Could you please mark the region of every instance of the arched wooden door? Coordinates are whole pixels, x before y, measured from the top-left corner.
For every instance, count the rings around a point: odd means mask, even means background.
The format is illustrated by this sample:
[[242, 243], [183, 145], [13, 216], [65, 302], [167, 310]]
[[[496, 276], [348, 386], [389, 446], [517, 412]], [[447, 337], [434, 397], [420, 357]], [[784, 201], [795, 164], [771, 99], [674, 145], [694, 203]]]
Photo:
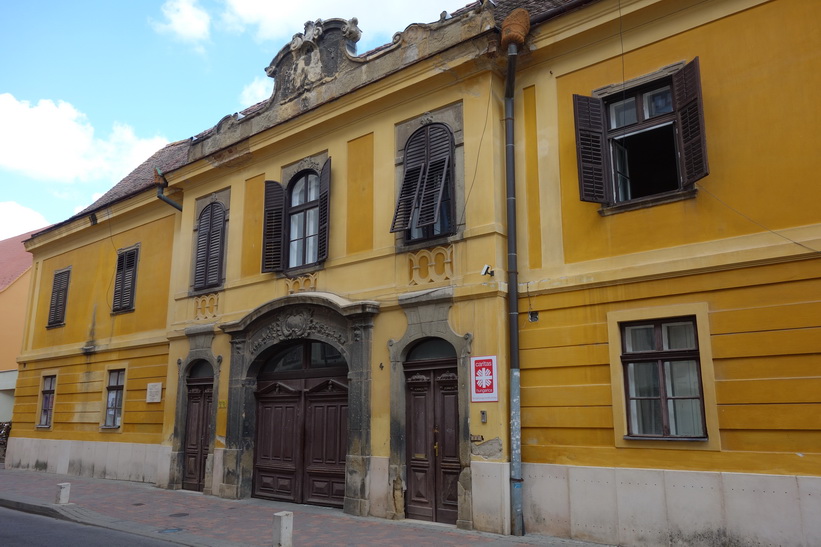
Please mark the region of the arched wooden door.
[[254, 466], [253, 496], [284, 501], [341, 507], [344, 502], [348, 415], [347, 365], [342, 355], [330, 345], [315, 341], [301, 341], [278, 350], [263, 366], [258, 379], [256, 436]]
[[406, 381], [406, 443], [407, 481], [406, 516], [410, 518], [455, 524], [458, 516], [458, 482], [461, 469], [459, 454], [458, 369], [453, 347], [442, 339], [428, 339], [412, 349], [404, 365]]
[[209, 452], [213, 391], [213, 373], [210, 365], [205, 362], [200, 362], [192, 367], [186, 382], [187, 395], [186, 428], [184, 446], [184, 458], [183, 489], [198, 491], [203, 491], [207, 456]]

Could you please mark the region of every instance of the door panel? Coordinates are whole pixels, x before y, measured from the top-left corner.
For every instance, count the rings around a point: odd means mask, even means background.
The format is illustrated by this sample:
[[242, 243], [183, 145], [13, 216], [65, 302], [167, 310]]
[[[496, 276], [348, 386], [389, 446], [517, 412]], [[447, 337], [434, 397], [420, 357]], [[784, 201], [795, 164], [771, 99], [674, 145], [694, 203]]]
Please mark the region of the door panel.
[[284, 501], [341, 507], [344, 501], [347, 442], [348, 411], [346, 377], [327, 379], [293, 379], [269, 384], [257, 394], [257, 425], [253, 496]]
[[449, 523], [456, 523], [458, 506], [458, 481], [461, 468], [459, 457], [458, 412], [458, 377], [455, 369], [415, 370], [406, 374], [406, 414], [407, 452], [406, 456], [408, 489], [406, 504], [406, 513], [409, 518]]
[[208, 455], [210, 422], [212, 407], [212, 396], [213, 390], [211, 384], [188, 385], [188, 395], [186, 425], [183, 453], [183, 489], [202, 491], [204, 486], [204, 481], [206, 461]]

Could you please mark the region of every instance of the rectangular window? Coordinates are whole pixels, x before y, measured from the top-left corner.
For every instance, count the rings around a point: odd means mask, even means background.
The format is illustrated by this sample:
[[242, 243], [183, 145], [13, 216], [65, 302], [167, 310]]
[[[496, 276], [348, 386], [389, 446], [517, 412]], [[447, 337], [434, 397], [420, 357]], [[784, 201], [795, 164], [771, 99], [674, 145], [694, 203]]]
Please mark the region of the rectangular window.
[[623, 368], [628, 431], [628, 437], [702, 439], [707, 438], [701, 382], [700, 361], [696, 321], [695, 317], [682, 317], [620, 324], [622, 347], [621, 361]]
[[121, 427], [125, 370], [123, 369], [109, 371], [107, 392], [105, 426], [108, 427]]
[[41, 394], [41, 398], [40, 419], [38, 423], [38, 427], [49, 427], [52, 425], [56, 380], [56, 375], [43, 376], [43, 386]]
[[116, 271], [112, 312], [130, 311], [134, 309], [135, 288], [138, 256], [139, 247], [132, 248], [118, 251], [118, 255]]
[[609, 86], [605, 94], [592, 97], [573, 95], [581, 199], [610, 206], [637, 200], [652, 201], [679, 199], [693, 194], [685, 192], [697, 181], [708, 174], [699, 66], [697, 58], [680, 68], [669, 67], [660, 73], [644, 77], [621, 86]]
[[71, 267], [54, 272], [53, 286], [47, 323], [47, 327], [57, 327], [65, 324], [65, 318], [68, 288], [70, 279]]

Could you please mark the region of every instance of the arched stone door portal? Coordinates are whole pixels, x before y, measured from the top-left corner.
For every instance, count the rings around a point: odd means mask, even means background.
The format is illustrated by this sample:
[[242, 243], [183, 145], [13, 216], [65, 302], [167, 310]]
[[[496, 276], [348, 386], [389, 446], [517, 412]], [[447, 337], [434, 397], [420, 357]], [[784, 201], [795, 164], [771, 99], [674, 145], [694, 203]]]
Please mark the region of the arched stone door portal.
[[[222, 329], [231, 336], [232, 350], [230, 368], [227, 426], [219, 495], [231, 498], [245, 498], [255, 493], [255, 446], [259, 415], [258, 396], [266, 397], [276, 390], [296, 389], [275, 374], [266, 377], [266, 366], [278, 350], [294, 345], [319, 343], [337, 352], [348, 366], [347, 384], [329, 379], [323, 387], [337, 396], [347, 387], [347, 417], [344, 444], [344, 491], [342, 506], [347, 513], [366, 516], [369, 512], [368, 473], [370, 465], [370, 368], [373, 320], [378, 310], [378, 303], [370, 301], [352, 302], [333, 294], [313, 292], [291, 295], [271, 301], [254, 310], [241, 320], [223, 325]], [[311, 390], [320, 386], [304, 386], [298, 388]], [[316, 432], [314, 427], [307, 434]]]

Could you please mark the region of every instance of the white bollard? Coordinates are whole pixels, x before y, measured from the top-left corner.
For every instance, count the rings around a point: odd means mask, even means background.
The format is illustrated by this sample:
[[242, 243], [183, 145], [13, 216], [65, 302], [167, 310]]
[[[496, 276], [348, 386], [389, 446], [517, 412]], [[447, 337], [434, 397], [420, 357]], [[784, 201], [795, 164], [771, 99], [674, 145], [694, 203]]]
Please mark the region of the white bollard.
[[60, 483], [56, 486], [58, 486], [57, 494], [55, 504], [68, 504], [70, 496], [70, 483]]
[[293, 545], [292, 537], [293, 529], [293, 512], [283, 511], [274, 514], [273, 525], [273, 545], [276, 547], [292, 547]]

